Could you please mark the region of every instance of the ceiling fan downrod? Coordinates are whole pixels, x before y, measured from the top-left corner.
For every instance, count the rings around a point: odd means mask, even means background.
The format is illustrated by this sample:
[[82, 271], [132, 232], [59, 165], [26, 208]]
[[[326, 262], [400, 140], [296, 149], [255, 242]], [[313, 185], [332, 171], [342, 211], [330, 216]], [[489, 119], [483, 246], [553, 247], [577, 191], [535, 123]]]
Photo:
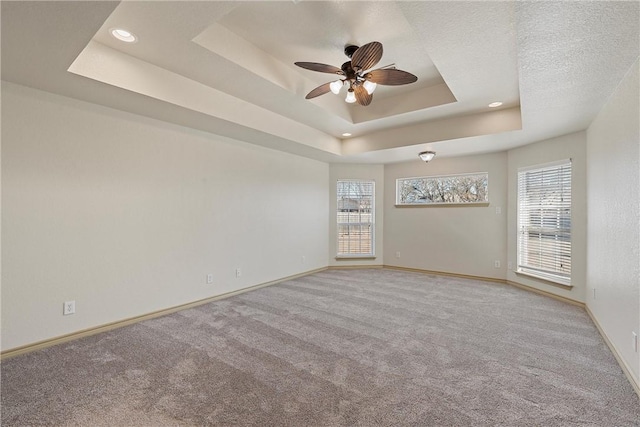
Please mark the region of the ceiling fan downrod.
[[344, 52], [347, 57], [351, 59], [356, 50], [360, 47], [359, 46], [351, 45], [346, 45], [344, 49]]

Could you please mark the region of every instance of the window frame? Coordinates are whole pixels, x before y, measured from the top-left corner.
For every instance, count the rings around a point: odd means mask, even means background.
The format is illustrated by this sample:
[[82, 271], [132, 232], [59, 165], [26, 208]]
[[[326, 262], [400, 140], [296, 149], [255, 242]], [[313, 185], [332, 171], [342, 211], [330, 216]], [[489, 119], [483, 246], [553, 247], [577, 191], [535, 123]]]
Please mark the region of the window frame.
[[[438, 175], [414, 177], [405, 177], [396, 179], [396, 207], [427, 207], [431, 206], [435, 207], [440, 206], [486, 206], [489, 202], [489, 173], [482, 171], [480, 172], [469, 172], [444, 175]], [[469, 176], [482, 176], [486, 184], [484, 191], [485, 197], [483, 200], [471, 201], [426, 202], [410, 202], [402, 201], [402, 191], [403, 183], [407, 181], [424, 180], [425, 182], [430, 181], [444, 181], [459, 178], [463, 178]]]
[[[516, 234], [516, 273], [536, 278], [567, 287], [571, 287], [573, 250], [572, 245], [572, 189], [573, 173], [572, 162], [570, 158], [548, 163], [519, 168], [517, 172], [516, 189], [517, 195], [516, 218], [517, 223]], [[549, 189], [549, 185], [539, 181], [544, 180], [544, 171], [553, 173], [559, 182], [553, 189], [560, 192], [560, 201], [546, 206], [541, 199], [539, 204], [531, 204], [535, 194], [522, 194], [527, 174], [538, 174], [538, 176], [528, 176], [529, 186], [535, 185], [538, 180], [538, 190], [542, 187]], [[533, 265], [525, 259], [532, 259], [529, 247], [532, 233], [538, 236], [538, 245], [540, 253], [537, 258], [538, 266]], [[568, 269], [563, 266], [562, 259], [568, 257]], [[543, 263], [550, 264], [553, 258], [554, 268], [543, 267]], [[534, 221], [530, 220], [537, 213], [538, 219]], [[527, 214], [529, 219], [523, 223]], [[527, 240], [522, 240], [527, 234]], [[559, 271], [564, 268], [567, 272]], [[568, 167], [568, 171], [561, 170]], [[554, 223], [555, 227], [548, 226]]]
[[[376, 192], [375, 180], [371, 179], [338, 179], [336, 182], [336, 236], [336, 259], [371, 259], [375, 258], [375, 190]], [[341, 207], [341, 196], [340, 183], [363, 183], [371, 185], [370, 204], [370, 221], [362, 221], [356, 222], [346, 221], [340, 221], [340, 214], [345, 212]], [[341, 231], [345, 225], [348, 226], [357, 226], [361, 227], [367, 224], [370, 228], [370, 238], [367, 239], [370, 246], [370, 252], [341, 252]], [[359, 203], [357, 214], [365, 213], [362, 209], [362, 204]], [[359, 194], [359, 201], [363, 200], [363, 197], [370, 197], [366, 195]], [[359, 238], [360, 246], [362, 248], [362, 238]], [[352, 216], [348, 215], [349, 219]]]

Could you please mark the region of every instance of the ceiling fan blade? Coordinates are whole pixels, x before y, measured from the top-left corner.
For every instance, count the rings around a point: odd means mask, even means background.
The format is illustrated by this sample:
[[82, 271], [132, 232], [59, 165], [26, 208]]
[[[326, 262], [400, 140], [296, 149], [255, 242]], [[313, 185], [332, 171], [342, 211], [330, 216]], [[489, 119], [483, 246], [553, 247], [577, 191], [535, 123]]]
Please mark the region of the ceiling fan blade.
[[371, 71], [367, 75], [368, 79], [372, 82], [383, 85], [402, 85], [412, 83], [417, 81], [417, 77], [414, 75], [405, 71], [394, 69], [379, 69]]
[[330, 86], [331, 82], [328, 82], [314, 89], [306, 95], [305, 99], [311, 99], [324, 94], [330, 91]]
[[364, 45], [357, 49], [353, 54], [351, 59], [352, 67], [360, 69], [356, 71], [363, 71], [371, 68], [380, 61], [383, 53], [383, 47], [381, 43], [375, 41]]
[[357, 85], [359, 86], [354, 86], [354, 92], [356, 99], [357, 103], [363, 106], [366, 106], [370, 104], [372, 100], [372, 94], [369, 94], [366, 90], [362, 85]]
[[333, 66], [325, 64], [312, 62], [295, 62], [294, 64], [302, 68], [314, 71], [326, 73], [337, 74], [343, 74], [343, 72], [340, 68]]

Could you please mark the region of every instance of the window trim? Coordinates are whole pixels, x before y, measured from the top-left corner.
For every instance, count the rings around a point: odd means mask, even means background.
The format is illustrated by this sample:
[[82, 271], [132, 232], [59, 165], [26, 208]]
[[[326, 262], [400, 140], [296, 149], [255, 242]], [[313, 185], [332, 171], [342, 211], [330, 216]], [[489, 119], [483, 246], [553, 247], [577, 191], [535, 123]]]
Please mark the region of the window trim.
[[358, 260], [372, 260], [376, 259], [376, 255], [356, 255], [358, 254], [350, 255], [346, 254], [344, 255], [336, 255], [335, 258], [337, 260], [351, 260], [349, 259]]
[[[447, 207], [470, 206], [489, 206], [489, 173], [485, 171], [481, 171], [479, 172], [469, 172], [439, 175], [408, 177], [397, 178], [395, 188], [396, 194], [395, 207]], [[400, 189], [402, 181], [414, 180], [418, 180], [422, 179], [427, 180], [432, 180], [462, 177], [475, 175], [486, 175], [486, 200], [482, 200], [473, 202], [441, 202], [419, 203], [412, 203], [402, 202], [401, 199]]]
[[[571, 196], [569, 204], [570, 215], [569, 218], [573, 217], [573, 204], [572, 195], [573, 187], [572, 183], [573, 179], [573, 175], [572, 158], [518, 168], [517, 172], [516, 189], [517, 194], [516, 219], [516, 274], [527, 276], [546, 281], [552, 284], [570, 288], [572, 287], [572, 265], [567, 276], [555, 273], [551, 271], [543, 269], [538, 269], [532, 266], [521, 264], [521, 260], [523, 256], [521, 252], [521, 203], [523, 196], [520, 191], [520, 180], [523, 173], [535, 171], [542, 171], [546, 169], [557, 168], [568, 165], [570, 169], [569, 178], [570, 190], [569, 195]], [[573, 257], [572, 236], [573, 224], [571, 220], [568, 230], [570, 246], [569, 253], [570, 261]]]
[[[360, 260], [367, 259], [375, 259], [375, 234], [376, 214], [375, 216], [376, 202], [375, 197], [376, 189], [375, 180], [371, 179], [356, 179], [342, 178], [336, 180], [336, 208], [335, 212], [336, 216], [336, 254], [335, 259], [340, 260], [356, 259]], [[367, 223], [347, 223], [338, 221], [339, 196], [338, 185], [341, 182], [358, 182], [371, 184], [372, 188], [371, 197], [371, 221]], [[344, 224], [370, 224], [371, 228], [371, 252], [365, 253], [343, 253], [339, 252], [340, 248], [340, 226]]]

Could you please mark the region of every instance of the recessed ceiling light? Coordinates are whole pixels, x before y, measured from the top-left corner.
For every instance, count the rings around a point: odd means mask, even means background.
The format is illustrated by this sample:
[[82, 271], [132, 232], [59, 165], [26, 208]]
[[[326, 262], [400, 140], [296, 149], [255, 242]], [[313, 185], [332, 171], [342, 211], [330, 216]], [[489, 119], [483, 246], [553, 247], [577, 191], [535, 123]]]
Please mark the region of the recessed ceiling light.
[[348, 137], [352, 135], [353, 134], [346, 132], [348, 133], [343, 133], [342, 136], [344, 137]]
[[132, 33], [126, 30], [119, 28], [114, 28], [110, 30], [111, 35], [117, 39], [123, 41], [123, 42], [132, 43], [137, 41], [137, 37]]
[[488, 107], [489, 107], [493, 108], [501, 106], [504, 103], [500, 102], [493, 102], [488, 105]]

